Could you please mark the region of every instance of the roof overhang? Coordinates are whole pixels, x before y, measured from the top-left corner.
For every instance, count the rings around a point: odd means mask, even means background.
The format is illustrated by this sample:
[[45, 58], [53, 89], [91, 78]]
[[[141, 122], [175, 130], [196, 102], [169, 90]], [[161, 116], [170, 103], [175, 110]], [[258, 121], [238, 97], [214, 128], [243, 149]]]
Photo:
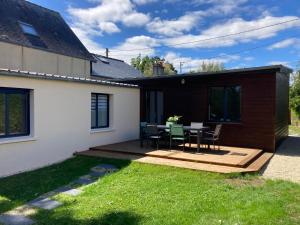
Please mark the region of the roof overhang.
[[157, 80], [174, 79], [191, 78], [200, 79], [206, 77], [213, 77], [223, 75], [228, 75], [226, 76], [232, 75], [232, 76], [236, 75], [245, 74], [255, 74], [264, 72], [265, 73], [272, 73], [276, 74], [276, 72], [280, 72], [282, 73], [289, 74], [293, 72], [293, 70], [289, 68], [282, 65], [273, 65], [269, 66], [255, 67], [248, 68], [236, 69], [232, 69], [214, 72], [207, 72], [189, 73], [174, 75], [170, 75], [154, 76], [150, 77], [134, 78], [120, 79], [114, 80], [120, 82], [135, 83], [139, 83], [144, 81]]

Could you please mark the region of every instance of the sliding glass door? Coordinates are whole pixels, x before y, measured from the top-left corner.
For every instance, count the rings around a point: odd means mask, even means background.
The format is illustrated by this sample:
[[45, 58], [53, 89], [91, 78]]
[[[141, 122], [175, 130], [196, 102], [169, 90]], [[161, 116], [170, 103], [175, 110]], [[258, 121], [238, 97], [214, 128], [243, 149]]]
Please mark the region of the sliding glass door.
[[164, 113], [164, 105], [163, 92], [159, 91], [146, 91], [145, 96], [145, 104], [146, 120], [148, 123], [152, 123], [161, 124], [165, 121], [163, 121]]

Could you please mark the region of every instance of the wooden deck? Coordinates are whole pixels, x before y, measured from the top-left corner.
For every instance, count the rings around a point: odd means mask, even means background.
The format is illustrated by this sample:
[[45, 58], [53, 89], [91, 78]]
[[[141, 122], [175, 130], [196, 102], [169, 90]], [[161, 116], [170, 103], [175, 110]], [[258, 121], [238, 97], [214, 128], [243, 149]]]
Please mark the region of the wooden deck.
[[273, 153], [266, 153], [259, 149], [241, 148], [222, 146], [221, 145], [220, 150], [207, 150], [203, 149], [198, 153], [196, 153], [196, 145], [192, 145], [191, 149], [186, 146], [186, 152], [176, 149], [161, 148], [157, 150], [150, 146], [145, 146], [141, 149], [139, 141], [130, 141], [114, 144], [94, 147], [87, 151], [77, 153], [81, 155], [110, 158], [127, 159], [145, 163], [159, 164], [205, 171], [224, 173], [247, 172], [254, 172], [259, 171], [268, 160], [272, 157]]

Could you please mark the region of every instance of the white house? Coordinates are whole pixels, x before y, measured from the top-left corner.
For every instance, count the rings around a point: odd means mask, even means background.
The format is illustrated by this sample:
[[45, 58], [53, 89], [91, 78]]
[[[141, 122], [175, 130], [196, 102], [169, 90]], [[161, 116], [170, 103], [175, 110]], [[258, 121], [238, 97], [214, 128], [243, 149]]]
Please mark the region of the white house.
[[69, 158], [76, 151], [82, 151], [94, 146], [119, 142], [138, 138], [139, 133], [140, 97], [140, 91], [137, 86], [118, 83], [110, 81], [102, 77], [111, 77], [108, 70], [104, 75], [97, 64], [97, 72], [93, 73], [92, 65], [97, 63], [95, 56], [90, 54], [58, 13], [23, 0], [0, 0], [0, 130], [0, 177], [37, 168]]

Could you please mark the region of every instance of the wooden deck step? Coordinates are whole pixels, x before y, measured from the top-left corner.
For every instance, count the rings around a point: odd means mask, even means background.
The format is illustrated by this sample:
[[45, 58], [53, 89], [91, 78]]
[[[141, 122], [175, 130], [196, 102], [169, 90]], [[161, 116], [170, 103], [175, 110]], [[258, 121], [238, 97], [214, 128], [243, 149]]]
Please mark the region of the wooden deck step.
[[227, 174], [230, 173], [243, 173], [248, 171], [244, 168], [240, 168], [227, 166], [216, 165], [204, 163], [192, 162], [176, 160], [156, 157], [146, 156], [140, 156], [132, 154], [121, 153], [115, 152], [107, 152], [95, 150], [91, 151], [87, 151], [76, 153], [77, 155], [90, 156], [106, 158], [122, 159], [136, 161], [136, 162], [154, 164], [159, 165], [163, 165], [176, 167], [189, 169], [196, 170], [221, 173]]
[[257, 159], [253, 162], [246, 168], [249, 172], [253, 171], [254, 172], [260, 171], [265, 164], [272, 158], [274, 154], [272, 153], [264, 152], [266, 153], [264, 153]]
[[158, 150], [152, 147], [148, 146], [141, 147], [139, 141], [130, 141], [113, 144], [94, 147], [87, 151], [76, 153], [79, 155], [130, 160], [138, 162], [172, 166], [197, 170], [222, 173], [236, 173], [257, 172], [269, 161], [273, 154], [264, 152], [260, 149], [243, 148], [226, 146], [220, 146], [220, 150], [203, 150], [197, 153], [195, 151], [195, 146], [193, 146], [184, 152], [179, 150], [162, 148]]
[[[236, 167], [241, 168], [241, 167], [245, 168], [254, 161], [262, 155], [263, 151], [259, 149], [247, 149], [228, 147], [222, 146], [221, 149], [223, 151], [229, 151], [234, 148], [236, 156], [232, 153], [223, 155], [218, 155], [219, 151], [217, 149], [215, 155], [211, 152], [204, 153], [200, 152], [196, 154], [186, 152], [161, 149], [162, 150], [156, 150], [144, 148], [140, 148], [140, 146], [132, 145], [133, 144], [127, 145], [122, 143], [120, 144], [115, 144], [111, 145], [94, 147], [89, 150], [95, 151], [110, 152], [125, 154], [130, 154], [140, 156], [147, 156], [161, 158], [176, 160], [191, 162], [210, 164], [216, 165]], [[246, 155], [244, 156], [238, 156], [238, 154]]]

